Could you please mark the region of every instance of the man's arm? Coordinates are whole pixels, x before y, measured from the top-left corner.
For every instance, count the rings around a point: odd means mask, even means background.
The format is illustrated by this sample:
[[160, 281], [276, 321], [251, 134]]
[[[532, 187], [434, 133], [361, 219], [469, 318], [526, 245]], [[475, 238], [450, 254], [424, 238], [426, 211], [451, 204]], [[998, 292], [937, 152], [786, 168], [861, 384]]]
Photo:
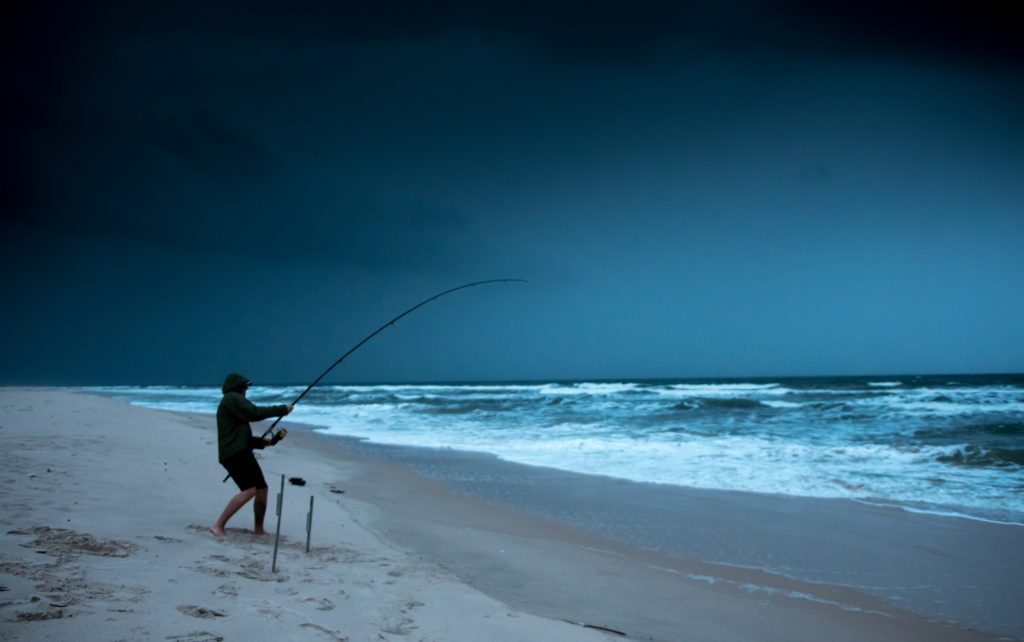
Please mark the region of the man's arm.
[[239, 394], [233, 401], [231, 408], [234, 414], [246, 421], [258, 421], [272, 417], [284, 416], [290, 413], [292, 409], [292, 405], [258, 406]]

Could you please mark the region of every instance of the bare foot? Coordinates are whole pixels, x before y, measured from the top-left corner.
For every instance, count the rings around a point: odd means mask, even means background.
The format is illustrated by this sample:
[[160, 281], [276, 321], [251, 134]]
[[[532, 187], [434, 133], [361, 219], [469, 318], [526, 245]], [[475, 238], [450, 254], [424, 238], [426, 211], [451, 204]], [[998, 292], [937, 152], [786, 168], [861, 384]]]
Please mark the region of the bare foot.
[[262, 528], [258, 528], [254, 529], [254, 534], [258, 536], [268, 535], [267, 534], [267, 532]]
[[216, 537], [223, 537], [226, 533], [225, 529], [221, 527], [215, 525], [210, 527], [210, 532]]

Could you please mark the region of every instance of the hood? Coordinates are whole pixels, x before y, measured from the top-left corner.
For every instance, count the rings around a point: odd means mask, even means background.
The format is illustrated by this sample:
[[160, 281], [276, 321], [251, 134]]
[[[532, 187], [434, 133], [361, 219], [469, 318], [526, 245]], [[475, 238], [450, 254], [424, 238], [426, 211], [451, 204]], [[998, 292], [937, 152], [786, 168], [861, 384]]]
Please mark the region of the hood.
[[252, 383], [246, 377], [238, 373], [230, 373], [226, 378], [222, 386], [222, 392], [225, 394], [232, 391], [239, 392], [243, 392], [246, 385]]

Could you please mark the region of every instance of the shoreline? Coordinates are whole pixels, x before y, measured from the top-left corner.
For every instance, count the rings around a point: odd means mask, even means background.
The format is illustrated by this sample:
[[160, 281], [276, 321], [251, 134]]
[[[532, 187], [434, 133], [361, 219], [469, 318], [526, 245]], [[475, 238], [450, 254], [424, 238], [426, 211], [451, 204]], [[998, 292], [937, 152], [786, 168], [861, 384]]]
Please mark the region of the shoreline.
[[[1024, 525], [1024, 505], [1015, 481], [1020, 412], [1018, 381], [1010, 379], [987, 380], [968, 385], [960, 381], [893, 381], [889, 387], [870, 387], [849, 378], [818, 378], [799, 383], [725, 385], [716, 383], [645, 385], [639, 382], [546, 384], [530, 386], [325, 386], [289, 419], [325, 426], [324, 434], [360, 437], [384, 444], [490, 452], [512, 462], [656, 484], [818, 498], [838, 498], [901, 506], [906, 510]], [[190, 412], [212, 412], [219, 392], [187, 386], [142, 388], [105, 389], [114, 396], [149, 407]], [[299, 390], [271, 386], [252, 393], [268, 403], [290, 400]]]
[[[252, 525], [245, 509], [229, 523], [229, 536], [222, 542], [203, 532], [235, 490], [219, 483], [224, 473], [216, 463], [212, 416], [142, 409], [96, 395], [63, 389], [0, 389], [0, 436], [13, 458], [4, 474], [4, 512], [9, 518], [2, 549], [2, 636], [17, 639], [76, 630], [87, 622], [108, 638], [163, 639], [188, 627], [235, 638], [247, 632], [292, 636], [327, 631], [337, 639], [476, 640], [598, 640], [623, 638], [565, 622], [587, 623], [626, 632], [628, 639], [657, 640], [693, 639], [990, 640], [1001, 632], [982, 633], [934, 621], [849, 587], [802, 581], [772, 573], [636, 548], [578, 527], [469, 496], [400, 463], [373, 458], [344, 442], [312, 433], [287, 421], [289, 439], [260, 458], [274, 496], [281, 474], [304, 477], [306, 488], [285, 487], [283, 578], [270, 576], [266, 541], [251, 541], [240, 529]], [[107, 586], [61, 607], [41, 590], [45, 577], [34, 573], [43, 557], [25, 546], [36, 528], [68, 528], [102, 540], [131, 542], [135, 551], [123, 558], [81, 555], [45, 570], [50, 575], [66, 572]], [[441, 463], [418, 455], [423, 463], [506, 476], [514, 465], [494, 459], [455, 467], [451, 458]], [[632, 491], [607, 490], [599, 479], [575, 476], [576, 489], [633, 502]], [[303, 556], [306, 506], [299, 498], [316, 496], [312, 557]], [[179, 608], [187, 597], [223, 614], [199, 621]], [[721, 522], [704, 524], [708, 541], [725, 540], [731, 529]], [[719, 520], [737, 520], [745, 507], [724, 501]], [[710, 503], [723, 504], [723, 491], [707, 491]], [[965, 544], [979, 544], [974, 532], [962, 534]], [[915, 543], [904, 534], [895, 539], [911, 549]], [[793, 515], [807, 511], [807, 504], [792, 504]], [[67, 613], [33, 620], [31, 613]], [[28, 600], [33, 592], [43, 596], [45, 604]], [[857, 511], [847, 519], [864, 527]], [[547, 480], [535, 485], [551, 496]], [[887, 522], [920, 523], [886, 516]]]
[[904, 511], [902, 507], [831, 498], [808, 498], [650, 484], [512, 463], [484, 453], [379, 445], [352, 438], [330, 438], [340, 442], [344, 451], [405, 467], [464, 497], [567, 527], [635, 551], [663, 556], [665, 560], [710, 563], [821, 586], [844, 587], [933, 619], [981, 629], [995, 625], [997, 633], [1024, 638], [1024, 621], [1017, 612], [1017, 588], [1024, 575], [1024, 539], [1019, 525]]

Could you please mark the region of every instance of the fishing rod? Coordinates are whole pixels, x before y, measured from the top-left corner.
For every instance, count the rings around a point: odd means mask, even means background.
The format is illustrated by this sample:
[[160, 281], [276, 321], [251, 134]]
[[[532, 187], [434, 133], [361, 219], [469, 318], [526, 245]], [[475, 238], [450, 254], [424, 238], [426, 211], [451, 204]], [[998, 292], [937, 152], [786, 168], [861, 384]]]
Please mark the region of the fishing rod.
[[[295, 405], [332, 370], [339, 365], [349, 356], [380, 333], [404, 317], [421, 307], [448, 294], [464, 289], [486, 284], [508, 282], [517, 282], [526, 283], [527, 281], [523, 279], [504, 278], [479, 281], [465, 284], [446, 290], [418, 303], [387, 322], [353, 346], [325, 370], [294, 399], [291, 405]], [[261, 435], [261, 439], [265, 439], [273, 430], [284, 416], [277, 418], [265, 432]], [[272, 442], [275, 444], [283, 438], [287, 431], [283, 429], [273, 436]], [[227, 475], [223, 481], [229, 479], [231, 475]]]
[[[527, 283], [525, 279], [512, 279], [506, 278], [486, 280], [469, 283], [452, 288], [435, 295], [411, 307], [389, 321], [361, 340], [339, 358], [325, 370], [291, 403], [292, 407], [296, 404], [332, 370], [339, 365], [350, 355], [381, 332], [392, 326], [401, 319], [421, 307], [433, 301], [456, 291], [480, 285], [504, 282], [518, 282]], [[283, 417], [278, 417], [263, 434], [260, 438], [264, 438], [273, 430]]]

